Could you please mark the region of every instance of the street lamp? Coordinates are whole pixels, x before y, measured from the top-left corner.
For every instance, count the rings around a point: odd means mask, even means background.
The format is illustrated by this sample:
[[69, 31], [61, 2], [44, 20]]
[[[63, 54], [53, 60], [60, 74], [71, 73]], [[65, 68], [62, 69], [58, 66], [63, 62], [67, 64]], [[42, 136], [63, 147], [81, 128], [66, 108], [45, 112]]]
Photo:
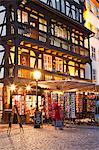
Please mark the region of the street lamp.
[[35, 70], [33, 73], [33, 76], [36, 81], [36, 111], [38, 111], [38, 80], [39, 80], [41, 76], [41, 72], [39, 70]]

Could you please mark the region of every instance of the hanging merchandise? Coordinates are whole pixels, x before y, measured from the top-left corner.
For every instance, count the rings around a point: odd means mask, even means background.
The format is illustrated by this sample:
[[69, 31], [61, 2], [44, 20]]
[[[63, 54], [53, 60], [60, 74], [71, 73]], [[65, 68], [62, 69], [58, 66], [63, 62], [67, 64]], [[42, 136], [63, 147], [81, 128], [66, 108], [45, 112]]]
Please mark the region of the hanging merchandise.
[[70, 118], [75, 118], [76, 117], [75, 114], [75, 93], [69, 93], [69, 99], [70, 111]]
[[65, 93], [64, 95], [65, 105], [65, 109], [67, 118], [75, 118], [76, 117], [75, 114], [75, 95], [77, 95], [73, 92], [69, 93]]
[[95, 110], [96, 96], [93, 94], [88, 94], [87, 97], [87, 112], [89, 112], [94, 113], [95, 111]]

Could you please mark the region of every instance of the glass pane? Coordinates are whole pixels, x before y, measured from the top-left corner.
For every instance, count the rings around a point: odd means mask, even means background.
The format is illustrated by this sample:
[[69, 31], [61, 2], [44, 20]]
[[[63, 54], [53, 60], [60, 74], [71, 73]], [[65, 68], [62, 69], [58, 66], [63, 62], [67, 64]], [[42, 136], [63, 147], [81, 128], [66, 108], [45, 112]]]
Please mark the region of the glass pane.
[[28, 23], [28, 13], [23, 11], [22, 12], [22, 23]]
[[12, 62], [14, 65], [14, 53], [10, 53]]
[[4, 76], [4, 68], [1, 68], [0, 74], [0, 78], [3, 78]]
[[4, 21], [5, 15], [6, 12], [4, 11], [5, 12], [1, 12], [0, 15], [0, 25], [4, 23], [6, 23], [6, 18]]
[[0, 11], [2, 11], [6, 9], [4, 6], [0, 6]]
[[74, 76], [75, 75], [75, 71], [74, 67], [70, 66], [69, 67], [69, 72], [71, 76]]
[[18, 15], [18, 21], [21, 22], [21, 10], [19, 10], [17, 11]]
[[4, 25], [3, 28], [1, 36], [5, 36], [6, 34], [6, 25]]
[[4, 52], [0, 52], [0, 65], [1, 65], [4, 54]]
[[34, 68], [36, 58], [30, 57], [30, 67]]

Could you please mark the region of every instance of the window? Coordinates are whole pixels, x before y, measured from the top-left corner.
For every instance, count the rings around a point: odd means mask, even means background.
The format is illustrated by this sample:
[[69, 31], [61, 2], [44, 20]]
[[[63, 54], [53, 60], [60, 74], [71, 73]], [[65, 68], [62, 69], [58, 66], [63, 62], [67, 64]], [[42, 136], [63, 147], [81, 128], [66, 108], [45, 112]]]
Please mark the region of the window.
[[47, 32], [47, 23], [45, 19], [39, 18], [39, 30], [46, 32]]
[[52, 56], [45, 54], [43, 55], [44, 61], [44, 68], [45, 70], [49, 70], [52, 71]]
[[55, 66], [56, 70], [56, 71], [63, 72], [63, 60], [60, 58], [56, 57], [55, 59], [56, 67]]
[[22, 12], [22, 23], [28, 23], [28, 13], [23, 11]]
[[92, 71], [92, 79], [95, 80], [96, 80], [96, 70], [94, 68]]
[[[56, 25], [56, 23], [52, 23], [51, 26], [51, 31], [52, 35], [56, 36], [57, 37], [64, 38], [62, 39], [67, 39], [67, 32], [66, 27], [61, 25]], [[60, 24], [60, 22], [58, 23]]]
[[[17, 14], [18, 14], [18, 22], [22, 22], [22, 23], [28, 23], [28, 13], [20, 10], [17, 11]], [[22, 13], [22, 18], [21, 18], [21, 13]], [[22, 20], [21, 20], [22, 19]]]
[[65, 4], [64, 0], [62, 0], [61, 3], [61, 8], [63, 13], [65, 13]]
[[21, 10], [19, 10], [17, 11], [18, 17], [18, 22], [21, 22]]
[[84, 78], [84, 69], [80, 69], [80, 78]]
[[86, 8], [90, 10], [91, 7], [90, 0], [86, 0]]
[[56, 0], [56, 9], [59, 10], [60, 10], [60, 0]]
[[94, 47], [92, 45], [91, 50], [91, 56], [95, 61], [96, 57], [96, 51]]

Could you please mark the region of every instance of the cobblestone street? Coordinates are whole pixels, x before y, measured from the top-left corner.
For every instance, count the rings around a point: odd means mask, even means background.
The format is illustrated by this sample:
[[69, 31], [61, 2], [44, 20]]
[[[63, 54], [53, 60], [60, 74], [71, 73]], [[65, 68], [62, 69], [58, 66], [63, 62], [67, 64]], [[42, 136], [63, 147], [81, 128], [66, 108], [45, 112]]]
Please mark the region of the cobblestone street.
[[24, 133], [20, 132], [18, 125], [13, 125], [12, 131], [11, 132], [11, 136], [8, 136], [6, 130], [7, 130], [5, 126], [5, 128], [1, 128], [0, 126], [0, 150], [99, 150], [99, 128], [93, 127], [95, 128], [88, 127], [64, 128], [64, 130], [55, 130], [53, 126], [47, 126], [47, 125], [40, 129], [35, 129], [31, 126], [27, 125], [24, 126]]

